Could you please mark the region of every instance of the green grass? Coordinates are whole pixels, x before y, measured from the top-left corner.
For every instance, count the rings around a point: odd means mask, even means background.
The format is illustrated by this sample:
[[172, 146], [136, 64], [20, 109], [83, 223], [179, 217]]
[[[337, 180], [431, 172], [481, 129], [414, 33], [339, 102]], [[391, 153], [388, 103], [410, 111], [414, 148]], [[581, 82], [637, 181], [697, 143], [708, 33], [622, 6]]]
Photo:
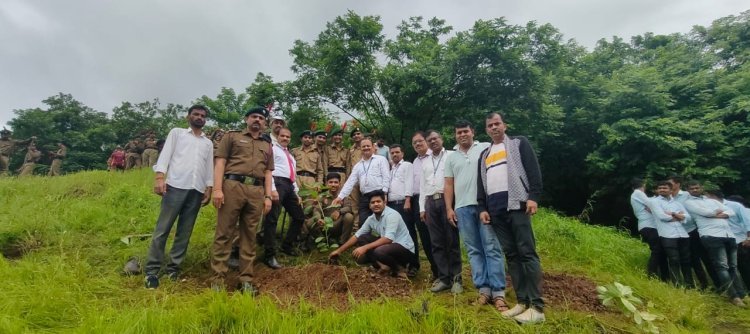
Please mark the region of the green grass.
[[[215, 293], [201, 286], [164, 281], [158, 290], [147, 290], [142, 287], [142, 277], [125, 277], [119, 273], [130, 256], [145, 257], [148, 240], [125, 244], [118, 240], [125, 235], [151, 232], [159, 210], [159, 197], [151, 193], [151, 172], [143, 170], [129, 173], [85, 172], [57, 178], [0, 179], [0, 250], [19, 246], [27, 252], [20, 260], [0, 259], [0, 333], [52, 332], [97, 333], [386, 333], [465, 333], [469, 332], [564, 333], [638, 332], [633, 322], [618, 312], [593, 314], [557, 307], [547, 308], [547, 322], [541, 325], [522, 327], [500, 317], [488, 307], [480, 308], [467, 305], [474, 295], [471, 291], [459, 296], [420, 294], [409, 300], [383, 299], [357, 303], [346, 311], [318, 307], [304, 301], [298, 304], [279, 306], [268, 296], [253, 298], [239, 294]], [[543, 210], [533, 220], [544, 271], [586, 276], [600, 285], [617, 281], [632, 287], [638, 296], [654, 303], [653, 312], [664, 316], [656, 323], [664, 333], [733, 333], [750, 331], [750, 310], [732, 307], [724, 297], [673, 288], [666, 284], [646, 278], [644, 271], [648, 250], [641, 242], [611, 228], [592, 226]], [[206, 206], [200, 213], [184, 268], [186, 272], [205, 274], [215, 219], [215, 209]], [[422, 310], [422, 303], [428, 304], [428, 313]]]

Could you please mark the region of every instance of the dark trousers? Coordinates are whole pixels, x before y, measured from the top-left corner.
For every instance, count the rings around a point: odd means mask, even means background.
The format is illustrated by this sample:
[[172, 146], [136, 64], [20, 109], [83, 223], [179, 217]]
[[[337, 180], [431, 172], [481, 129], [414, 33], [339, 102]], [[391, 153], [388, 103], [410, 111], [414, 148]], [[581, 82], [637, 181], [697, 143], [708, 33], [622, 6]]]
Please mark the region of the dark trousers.
[[694, 288], [692, 273], [689, 238], [666, 238], [660, 237], [660, 241], [667, 257], [670, 279], [673, 284], [690, 288]]
[[406, 225], [415, 248], [414, 258], [414, 268], [420, 269], [419, 259], [418, 261], [419, 247], [417, 233], [414, 222], [412, 218], [411, 212], [406, 212], [404, 209], [404, 202], [400, 201], [399, 203], [393, 202], [389, 202], [388, 206], [396, 211], [400, 214]]
[[371, 197], [371, 193], [361, 193], [359, 196], [358, 202], [357, 204], [358, 210], [359, 226], [361, 227], [369, 216], [373, 214], [369, 206], [370, 199]]
[[517, 297], [518, 303], [527, 305], [543, 311], [544, 305], [541, 286], [542, 278], [542, 271], [538, 254], [535, 249], [535, 239], [531, 223], [531, 216], [525, 213], [525, 207], [521, 210], [515, 210], [491, 214], [491, 224], [499, 240], [504, 253], [514, 289]]
[[750, 286], [750, 248], [742, 246], [738, 244], [737, 259], [737, 267], [739, 276], [741, 276], [740, 279], [743, 284], [745, 292]]
[[154, 230], [151, 244], [149, 248], [145, 270], [145, 275], [157, 275], [160, 271], [164, 256], [167, 239], [174, 223], [178, 216], [175, 238], [169, 254], [170, 258], [165, 271], [171, 273], [180, 271], [180, 265], [185, 258], [189, 242], [198, 212], [201, 206], [203, 194], [193, 189], [179, 189], [167, 185], [167, 191], [162, 198], [161, 205], [161, 210]]
[[274, 177], [277, 192], [279, 195], [279, 202], [274, 204], [271, 211], [267, 214], [263, 223], [263, 240], [265, 251], [263, 256], [268, 257], [275, 256], [276, 252], [275, 242], [277, 225], [282, 206], [288, 212], [292, 220], [288, 231], [282, 243], [282, 247], [289, 248], [293, 246], [300, 234], [305, 217], [297, 196], [294, 192], [293, 186], [289, 178]]
[[[433, 280], [438, 278], [439, 274], [437, 267], [432, 254], [432, 246], [429, 231], [425, 222], [421, 221], [420, 216], [419, 194], [413, 194], [411, 198], [411, 219], [416, 228], [417, 233], [421, 239], [422, 249], [427, 259], [430, 264], [430, 268]], [[418, 250], [417, 241], [414, 237], [415, 249]], [[416, 254], [419, 258], [419, 253], [417, 250]]]
[[[393, 273], [397, 273], [400, 268], [404, 268], [408, 266], [413, 266], [415, 262], [415, 258], [413, 253], [401, 245], [396, 243], [389, 243], [367, 251], [364, 256], [359, 259], [358, 263], [363, 264], [368, 263], [373, 264], [374, 267], [379, 268], [378, 262], [391, 268]], [[358, 247], [375, 241], [380, 238], [369, 234], [358, 237], [357, 244]]]
[[639, 230], [639, 232], [644, 242], [646, 242], [650, 250], [650, 255], [647, 266], [647, 272], [649, 276], [658, 278], [664, 281], [669, 281], [669, 273], [666, 255], [659, 238], [657, 229], [646, 227]]
[[438, 279], [447, 284], [455, 282], [462, 282], [461, 273], [461, 256], [458, 231], [457, 228], [448, 223], [444, 199], [433, 200], [428, 197], [425, 205], [426, 221], [430, 236], [433, 258], [437, 266], [438, 272]]
[[734, 237], [722, 237], [702, 236], [701, 240], [708, 254], [718, 278], [719, 282], [717, 289], [720, 294], [726, 291], [731, 298], [737, 297], [742, 298], [745, 292], [735, 283], [738, 279], [737, 274], [737, 245]]
[[697, 229], [695, 229], [688, 233], [690, 241], [691, 264], [697, 280], [702, 290], [706, 290], [709, 285], [706, 272], [711, 279], [714, 286], [718, 286], [715, 272], [708, 257], [707, 253], [702, 243]]

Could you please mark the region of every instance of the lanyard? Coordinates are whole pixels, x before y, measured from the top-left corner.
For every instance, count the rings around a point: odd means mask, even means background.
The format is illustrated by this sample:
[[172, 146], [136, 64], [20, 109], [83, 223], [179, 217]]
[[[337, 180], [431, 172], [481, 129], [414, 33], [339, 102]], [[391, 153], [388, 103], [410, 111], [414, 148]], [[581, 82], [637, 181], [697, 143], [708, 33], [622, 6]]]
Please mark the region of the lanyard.
[[439, 153], [439, 159], [436, 166], [434, 156], [432, 157], [431, 158], [432, 163], [433, 167], [433, 182], [439, 167], [440, 167], [440, 164], [444, 155], [444, 150]]

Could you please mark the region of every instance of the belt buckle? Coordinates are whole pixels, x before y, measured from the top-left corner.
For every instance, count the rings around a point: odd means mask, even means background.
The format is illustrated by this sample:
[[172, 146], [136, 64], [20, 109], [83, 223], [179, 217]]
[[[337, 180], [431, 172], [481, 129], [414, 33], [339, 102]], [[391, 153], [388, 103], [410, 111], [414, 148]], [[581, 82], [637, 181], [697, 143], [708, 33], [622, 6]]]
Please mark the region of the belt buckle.
[[442, 194], [440, 193], [435, 193], [433, 196], [433, 200], [438, 200], [442, 199]]
[[244, 184], [253, 185], [255, 183], [256, 179], [256, 178], [249, 176], [245, 176], [244, 182], [243, 182]]

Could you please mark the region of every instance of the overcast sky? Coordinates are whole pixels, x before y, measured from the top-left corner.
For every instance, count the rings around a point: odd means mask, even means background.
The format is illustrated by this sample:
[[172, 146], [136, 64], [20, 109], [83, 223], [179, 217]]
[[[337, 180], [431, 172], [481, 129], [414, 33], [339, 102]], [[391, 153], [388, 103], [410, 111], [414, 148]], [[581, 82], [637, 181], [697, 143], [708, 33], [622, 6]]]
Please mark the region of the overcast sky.
[[109, 112], [122, 101], [139, 102], [159, 98], [161, 102], [185, 104], [202, 95], [216, 96], [222, 86], [243, 90], [252, 82], [257, 72], [269, 74], [276, 80], [292, 79], [290, 49], [295, 39], [312, 41], [329, 21], [351, 9], [361, 15], [380, 15], [387, 36], [393, 37], [397, 24], [411, 16], [436, 17], [444, 19], [457, 31], [468, 30], [475, 20], [504, 17], [512, 24], [524, 24], [531, 20], [554, 25], [568, 38], [591, 49], [598, 39], [619, 36], [624, 38], [649, 32], [660, 34], [687, 32], [695, 25], [708, 26], [713, 20], [730, 15], [737, 15], [750, 8], [747, 0], [598, 0], [450, 1], [442, 0], [332, 1], [148, 0], [0, 0], [0, 127], [14, 117], [13, 110], [43, 106], [42, 100], [59, 92], [70, 93], [74, 98], [99, 111]]

